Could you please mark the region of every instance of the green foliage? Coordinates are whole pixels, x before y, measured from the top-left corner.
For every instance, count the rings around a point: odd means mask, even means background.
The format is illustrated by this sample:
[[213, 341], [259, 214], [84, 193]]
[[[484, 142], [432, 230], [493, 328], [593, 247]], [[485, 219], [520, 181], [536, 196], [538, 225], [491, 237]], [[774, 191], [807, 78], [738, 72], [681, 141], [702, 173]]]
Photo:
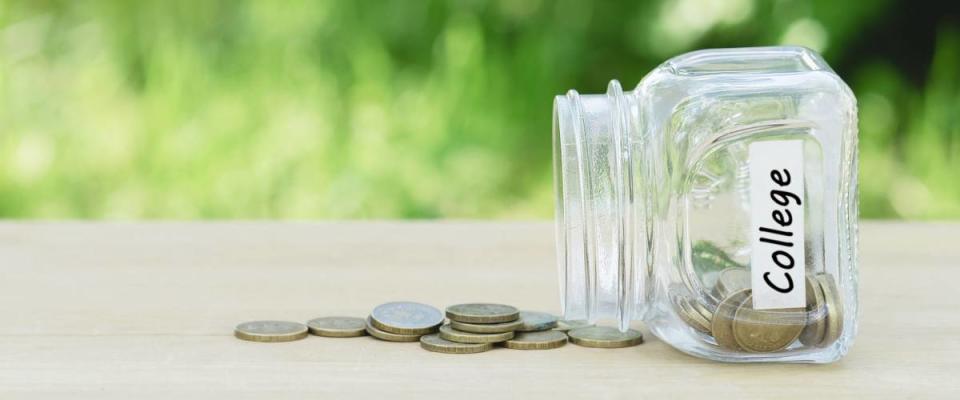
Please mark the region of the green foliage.
[[21, 1], [0, 2], [0, 217], [55, 218], [540, 218], [552, 215], [550, 123], [552, 97], [570, 88], [599, 93], [612, 77], [629, 86], [666, 58], [696, 48], [799, 43], [822, 51], [831, 63], [842, 61], [841, 72], [861, 99], [861, 153], [862, 212], [865, 217], [947, 218], [960, 216], [960, 189], [951, 173], [960, 169], [960, 76], [960, 34], [952, 26], [942, 26], [925, 82], [915, 85], [890, 60], [844, 61], [845, 48], [863, 40], [860, 32], [891, 9], [887, 2], [712, 0], [623, 1], [288, 1]]

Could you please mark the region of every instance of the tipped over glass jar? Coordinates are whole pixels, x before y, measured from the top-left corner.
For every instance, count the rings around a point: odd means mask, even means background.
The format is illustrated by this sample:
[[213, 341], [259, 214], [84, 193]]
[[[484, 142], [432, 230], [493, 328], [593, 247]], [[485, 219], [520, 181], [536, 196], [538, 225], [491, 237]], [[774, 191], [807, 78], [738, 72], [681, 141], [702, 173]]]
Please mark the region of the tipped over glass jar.
[[796, 47], [764, 47], [697, 51], [671, 59], [648, 74], [633, 91], [624, 92], [617, 81], [611, 82], [605, 95], [582, 95], [573, 90], [555, 98], [553, 130], [558, 257], [562, 307], [565, 319], [614, 320], [625, 330], [633, 320], [641, 320], [661, 340], [684, 352], [709, 359], [733, 362], [832, 362], [844, 356], [853, 340], [857, 321], [857, 101], [847, 86], [813, 50]]

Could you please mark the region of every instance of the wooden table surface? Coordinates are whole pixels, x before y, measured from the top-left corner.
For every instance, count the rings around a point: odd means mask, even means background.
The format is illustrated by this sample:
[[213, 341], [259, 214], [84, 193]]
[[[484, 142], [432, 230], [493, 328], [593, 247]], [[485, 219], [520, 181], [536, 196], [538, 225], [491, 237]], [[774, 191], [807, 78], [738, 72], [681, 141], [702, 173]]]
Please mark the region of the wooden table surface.
[[294, 398], [305, 394], [327, 399], [538, 398], [739, 398], [958, 398], [960, 394], [960, 293], [956, 283], [960, 278], [960, 224], [862, 223], [860, 272], [862, 310], [859, 335], [848, 357], [831, 365], [721, 364], [684, 355], [648, 334], [646, 345], [609, 351], [569, 345], [553, 351], [528, 352], [500, 349], [476, 355], [448, 355], [425, 352], [416, 344], [387, 343], [370, 338], [333, 339], [313, 337], [292, 343], [264, 344], [236, 340], [231, 331], [238, 322], [260, 319], [305, 320], [324, 315], [365, 316], [378, 303], [405, 299], [443, 306], [459, 302], [494, 301], [534, 310], [559, 311], [552, 224], [504, 222], [340, 223], [0, 223], [0, 398], [47, 397], [143, 399], [148, 398]]

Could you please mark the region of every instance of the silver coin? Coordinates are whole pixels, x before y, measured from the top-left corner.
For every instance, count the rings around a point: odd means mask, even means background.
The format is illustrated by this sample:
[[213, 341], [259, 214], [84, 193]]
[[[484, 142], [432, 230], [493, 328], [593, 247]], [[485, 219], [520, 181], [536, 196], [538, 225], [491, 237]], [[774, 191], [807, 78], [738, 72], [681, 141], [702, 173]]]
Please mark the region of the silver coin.
[[393, 302], [380, 305], [372, 310], [370, 321], [372, 325], [380, 330], [401, 335], [420, 335], [434, 332], [443, 323], [444, 317], [442, 312], [436, 308], [428, 305], [414, 302]]

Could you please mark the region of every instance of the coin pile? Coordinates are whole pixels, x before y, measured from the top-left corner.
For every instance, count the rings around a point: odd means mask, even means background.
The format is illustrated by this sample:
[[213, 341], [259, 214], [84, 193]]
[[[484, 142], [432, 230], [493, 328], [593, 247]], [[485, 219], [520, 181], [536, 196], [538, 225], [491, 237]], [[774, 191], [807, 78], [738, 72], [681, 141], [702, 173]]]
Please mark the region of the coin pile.
[[766, 310], [755, 310], [752, 305], [752, 292], [749, 288], [749, 274], [744, 268], [729, 268], [721, 271], [712, 293], [720, 300], [714, 307], [689, 297], [677, 296], [672, 303], [679, 318], [693, 329], [704, 334], [712, 336], [717, 345], [730, 350], [762, 353], [781, 351], [798, 342], [803, 346], [822, 347], [830, 345], [840, 337], [843, 321], [842, 301], [833, 275], [822, 273], [806, 279], [807, 303], [805, 308]]
[[[467, 303], [447, 307], [447, 316], [450, 320], [450, 324], [440, 327], [439, 337], [452, 343], [469, 344], [483, 347], [483, 351], [489, 350], [496, 342], [509, 349], [522, 350], [545, 350], [557, 348], [567, 343], [567, 335], [563, 332], [551, 330], [557, 326], [557, 318], [547, 313], [528, 311], [520, 311], [511, 306], [500, 304], [478, 303]], [[434, 349], [423, 346], [428, 350]]]
[[[471, 346], [477, 352], [489, 350], [497, 343], [507, 348], [522, 350], [542, 350], [562, 347], [567, 341], [566, 333], [551, 330], [557, 326], [557, 318], [550, 314], [539, 312], [521, 311], [510, 305], [483, 303], [467, 303], [447, 307], [446, 315], [450, 323], [441, 327], [438, 338], [447, 342], [450, 347]], [[420, 341], [424, 348], [433, 351], [450, 352], [427, 345]]]
[[498, 345], [509, 349], [526, 350], [542, 350], [559, 348], [569, 341], [587, 347], [611, 348], [632, 346], [642, 343], [642, 334], [634, 330], [622, 332], [614, 328], [596, 327], [584, 321], [559, 319], [551, 314], [532, 311], [521, 311], [509, 305], [485, 303], [458, 304], [447, 308], [445, 314], [450, 323], [444, 324], [444, 313], [429, 305], [412, 302], [391, 302], [376, 306], [366, 319], [351, 317], [322, 317], [308, 321], [306, 325], [294, 322], [276, 321], [257, 321], [240, 324], [235, 328], [235, 336], [239, 339], [262, 342], [282, 342], [304, 339], [308, 332], [318, 336], [343, 338], [369, 335], [381, 340], [396, 342], [419, 342], [422, 348], [429, 351], [454, 354], [467, 354], [487, 351]]

